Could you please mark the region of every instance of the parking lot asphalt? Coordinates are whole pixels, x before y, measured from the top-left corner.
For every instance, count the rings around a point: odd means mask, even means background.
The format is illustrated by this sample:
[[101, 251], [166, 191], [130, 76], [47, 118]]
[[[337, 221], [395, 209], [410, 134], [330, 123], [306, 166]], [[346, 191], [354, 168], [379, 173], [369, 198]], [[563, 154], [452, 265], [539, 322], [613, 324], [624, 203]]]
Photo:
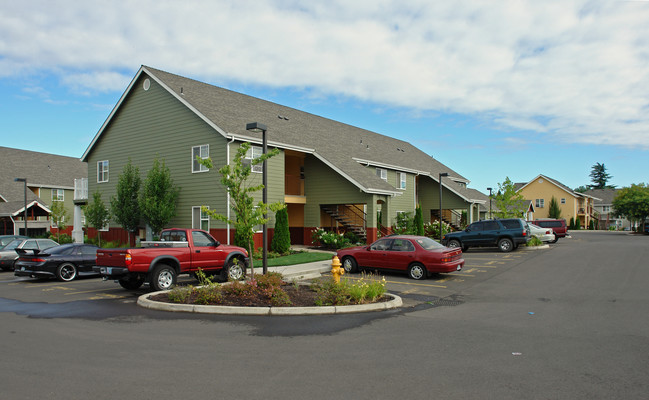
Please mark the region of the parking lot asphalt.
[[[386, 280], [388, 291], [397, 294], [403, 298], [405, 307], [438, 301], [449, 296], [465, 291], [473, 285], [490, 278], [492, 276], [515, 266], [527, 259], [534, 256], [534, 252], [519, 250], [508, 253], [501, 253], [493, 249], [472, 249], [464, 254], [465, 266], [462, 271], [445, 274], [434, 274], [425, 280], [415, 281], [401, 273], [365, 270]], [[127, 291], [112, 281], [105, 281], [95, 277], [81, 277], [71, 282], [61, 282], [54, 280], [15, 277], [11, 271], [0, 272], [1, 297], [27, 303], [45, 303], [52, 304], [82, 301], [116, 300], [122, 303], [136, 302], [137, 297], [149, 291], [147, 284], [137, 291]], [[182, 274], [178, 279], [178, 285], [196, 284], [196, 279]], [[361, 279], [361, 274], [345, 274], [344, 279]], [[330, 275], [323, 272], [323, 276]]]

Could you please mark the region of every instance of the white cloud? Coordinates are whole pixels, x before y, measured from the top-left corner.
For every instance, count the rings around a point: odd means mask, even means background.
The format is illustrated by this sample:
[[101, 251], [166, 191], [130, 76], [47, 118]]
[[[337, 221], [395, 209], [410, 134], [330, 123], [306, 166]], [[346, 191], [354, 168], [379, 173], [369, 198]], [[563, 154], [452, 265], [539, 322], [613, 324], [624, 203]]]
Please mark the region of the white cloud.
[[580, 1], [506, 1], [492, 2], [368, 1], [189, 1], [182, 2], [151, 0], [106, 2], [44, 1], [2, 2], [0, 9], [3, 18], [0, 33], [0, 78], [38, 71], [50, 71], [61, 75], [61, 81], [76, 91], [122, 91], [140, 63], [211, 82], [223, 80], [280, 87], [305, 88], [314, 95], [342, 95], [391, 106], [438, 112], [464, 113], [513, 130], [541, 131], [560, 141], [649, 147], [649, 2]]

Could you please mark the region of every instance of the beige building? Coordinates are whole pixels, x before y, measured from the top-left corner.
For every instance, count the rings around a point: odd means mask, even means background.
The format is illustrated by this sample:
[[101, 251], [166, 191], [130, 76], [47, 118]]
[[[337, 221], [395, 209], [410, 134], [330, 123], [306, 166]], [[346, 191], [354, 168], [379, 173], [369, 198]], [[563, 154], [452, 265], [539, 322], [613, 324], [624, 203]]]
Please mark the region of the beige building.
[[597, 220], [596, 212], [594, 206], [595, 197], [574, 191], [568, 187], [555, 180], [543, 175], [539, 175], [527, 183], [516, 184], [520, 187], [516, 190], [522, 195], [524, 199], [531, 201], [534, 208], [533, 219], [549, 218], [549, 208], [552, 197], [555, 198], [561, 211], [561, 217], [569, 222], [572, 217], [576, 221], [578, 220], [582, 228], [587, 228], [591, 220]]

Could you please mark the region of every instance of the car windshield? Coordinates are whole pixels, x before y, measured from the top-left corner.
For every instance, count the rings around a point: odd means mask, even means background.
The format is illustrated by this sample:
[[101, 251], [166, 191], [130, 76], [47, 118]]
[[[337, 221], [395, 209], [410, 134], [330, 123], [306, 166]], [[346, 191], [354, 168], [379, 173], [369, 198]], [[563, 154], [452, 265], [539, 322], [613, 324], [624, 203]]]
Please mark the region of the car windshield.
[[423, 249], [428, 250], [432, 250], [446, 247], [436, 241], [432, 239], [425, 237], [421, 237], [423, 238], [417, 238], [416, 241]]

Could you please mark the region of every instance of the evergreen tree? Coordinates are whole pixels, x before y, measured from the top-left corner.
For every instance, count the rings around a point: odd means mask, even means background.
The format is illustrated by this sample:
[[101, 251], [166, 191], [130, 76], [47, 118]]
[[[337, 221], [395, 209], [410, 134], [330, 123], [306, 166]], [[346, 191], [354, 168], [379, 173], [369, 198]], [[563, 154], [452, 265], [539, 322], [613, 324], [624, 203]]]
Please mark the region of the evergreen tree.
[[97, 231], [98, 246], [101, 246], [100, 230], [107, 225], [110, 218], [110, 214], [101, 197], [101, 193], [97, 190], [93, 195], [93, 200], [86, 205], [84, 211], [88, 225], [94, 227]]
[[155, 235], [158, 235], [165, 226], [176, 214], [176, 202], [179, 194], [179, 190], [173, 183], [170, 172], [164, 161], [160, 162], [156, 156], [152, 168], [148, 173], [143, 188], [139, 204], [142, 216], [147, 224], [150, 226]]
[[575, 230], [575, 221], [574, 217], [571, 217], [569, 223], [569, 229], [573, 230], [574, 228]]
[[139, 225], [141, 216], [139, 202], [139, 194], [141, 183], [139, 168], [132, 165], [130, 158], [118, 179], [116, 190], [118, 195], [112, 197], [110, 201], [111, 212], [115, 219], [129, 234], [129, 244], [130, 242], [130, 235], [136, 231]]
[[276, 212], [275, 217], [275, 226], [273, 238], [271, 242], [271, 250], [277, 253], [281, 254], [285, 254], [289, 252], [290, 248], [290, 234], [288, 216], [288, 211], [286, 207], [284, 207]]
[[555, 197], [553, 195], [552, 197], [549, 204], [549, 218], [560, 219], [561, 217], [561, 210], [557, 201]]
[[424, 231], [424, 225], [423, 221], [422, 210], [419, 204], [416, 208], [415, 212], [414, 221], [414, 226], [415, 234], [419, 236], [424, 236], [425, 232]]
[[613, 177], [606, 172], [606, 168], [604, 164], [596, 163], [592, 168], [590, 175], [593, 184], [588, 186], [594, 189], [614, 188], [614, 186], [607, 185], [607, 182]]

